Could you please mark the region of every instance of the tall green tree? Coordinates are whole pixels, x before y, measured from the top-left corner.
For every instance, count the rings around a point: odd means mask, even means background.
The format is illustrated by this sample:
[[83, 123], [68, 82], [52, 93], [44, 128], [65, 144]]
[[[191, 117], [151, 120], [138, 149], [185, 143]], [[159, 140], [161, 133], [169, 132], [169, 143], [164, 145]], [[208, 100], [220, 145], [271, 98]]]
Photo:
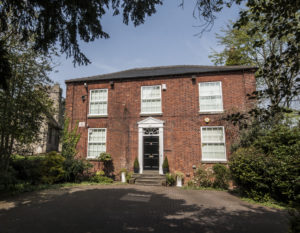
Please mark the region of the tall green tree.
[[51, 60], [49, 55], [44, 55], [35, 51], [33, 47], [34, 41], [29, 40], [27, 46], [21, 43], [18, 34], [11, 28], [9, 33], [1, 33], [0, 38], [5, 42], [4, 46], [7, 53], [7, 58], [11, 68], [11, 74], [5, 91], [0, 89], [0, 171], [5, 172], [8, 168], [10, 155], [17, 149], [16, 144], [22, 146], [33, 142], [37, 140], [41, 125], [44, 119], [51, 110], [51, 102], [48, 97], [47, 90], [47, 85], [50, 84], [50, 80], [46, 74], [51, 70]]
[[[277, 59], [285, 59], [284, 50], [288, 47], [289, 35], [281, 38], [273, 38], [260, 27], [258, 23], [253, 22], [249, 22], [245, 25], [238, 28], [233, 27], [234, 23], [227, 24], [226, 30], [222, 30], [223, 35], [217, 34], [218, 44], [225, 47], [223, 51], [217, 52], [214, 49], [210, 57], [216, 65], [250, 65], [258, 67], [257, 80], [260, 100], [270, 105], [272, 108], [285, 107], [289, 108], [293, 99], [298, 97], [297, 85], [299, 85], [297, 78], [298, 75], [293, 68], [287, 72], [285, 71], [294, 64], [290, 59], [286, 60], [281, 66], [275, 69], [267, 75], [262, 75], [262, 73], [267, 66], [271, 65], [269, 62], [270, 57], [277, 57]], [[253, 30], [255, 28], [255, 33], [250, 35], [249, 32]], [[300, 59], [300, 54], [296, 54], [299, 56], [291, 59]], [[257, 41], [261, 42], [257, 46]]]

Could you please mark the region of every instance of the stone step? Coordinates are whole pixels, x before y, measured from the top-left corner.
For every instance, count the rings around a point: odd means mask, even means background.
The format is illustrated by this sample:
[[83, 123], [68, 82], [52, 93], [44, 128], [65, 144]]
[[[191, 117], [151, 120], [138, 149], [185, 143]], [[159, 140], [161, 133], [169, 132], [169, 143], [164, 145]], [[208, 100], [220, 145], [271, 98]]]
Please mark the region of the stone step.
[[139, 180], [139, 179], [135, 181], [135, 184], [140, 185], [149, 185], [160, 186], [162, 185], [162, 181], [160, 180], [156, 181], [150, 180]]

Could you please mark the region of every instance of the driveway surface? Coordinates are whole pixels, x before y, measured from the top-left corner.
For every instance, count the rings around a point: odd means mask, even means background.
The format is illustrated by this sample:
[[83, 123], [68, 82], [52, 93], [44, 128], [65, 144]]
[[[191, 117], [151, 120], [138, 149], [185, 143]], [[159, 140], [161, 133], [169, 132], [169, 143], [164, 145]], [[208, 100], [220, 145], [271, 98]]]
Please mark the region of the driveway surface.
[[185, 190], [176, 188], [157, 187], [128, 185], [107, 185], [87, 186], [74, 187], [43, 191], [22, 195], [16, 198], [0, 200], [0, 233], [96, 233], [101, 232], [110, 233], [133, 232], [188, 233], [210, 233], [214, 232], [221, 233], [231, 232], [242, 233], [266, 233], [270, 232], [275, 233], [287, 232], [288, 221], [286, 212], [247, 203], [226, 192], [216, 191]]

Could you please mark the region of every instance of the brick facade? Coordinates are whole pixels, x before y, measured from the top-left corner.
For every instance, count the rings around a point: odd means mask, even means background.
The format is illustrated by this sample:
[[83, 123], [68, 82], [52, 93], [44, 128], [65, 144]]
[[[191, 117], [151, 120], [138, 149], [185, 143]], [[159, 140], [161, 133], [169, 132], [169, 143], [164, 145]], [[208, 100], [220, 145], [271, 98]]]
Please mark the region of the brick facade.
[[[188, 177], [193, 171], [193, 165], [198, 166], [201, 162], [201, 143], [200, 126], [225, 126], [227, 160], [230, 155], [230, 146], [233, 142], [233, 132], [226, 122], [223, 122], [219, 119], [227, 113], [234, 111], [245, 111], [254, 103], [250, 103], [246, 95], [255, 91], [255, 79], [253, 71], [242, 71], [223, 72], [206, 74], [159, 77], [154, 77], [114, 80], [113, 88], [109, 80], [71, 82], [67, 82], [66, 103], [66, 115], [71, 118], [71, 128], [80, 122], [85, 122], [85, 127], [79, 127], [79, 131], [81, 136], [78, 146], [78, 157], [87, 158], [88, 136], [88, 128], [107, 128], [106, 151], [112, 155], [115, 170], [116, 174], [121, 168], [133, 169], [134, 158], [138, 157], [138, 122], [150, 116], [164, 121], [164, 156], [168, 157], [171, 172], [172, 171], [183, 171]], [[222, 89], [224, 114], [199, 114], [199, 82], [210, 82], [213, 81], [222, 81]], [[166, 84], [167, 89], [161, 91], [162, 115], [153, 115], [141, 116], [141, 86], [159, 85]], [[90, 89], [108, 88], [108, 117], [88, 117]], [[210, 119], [210, 123], [205, 123], [206, 116]], [[96, 170], [99, 166], [98, 162], [94, 162]]]

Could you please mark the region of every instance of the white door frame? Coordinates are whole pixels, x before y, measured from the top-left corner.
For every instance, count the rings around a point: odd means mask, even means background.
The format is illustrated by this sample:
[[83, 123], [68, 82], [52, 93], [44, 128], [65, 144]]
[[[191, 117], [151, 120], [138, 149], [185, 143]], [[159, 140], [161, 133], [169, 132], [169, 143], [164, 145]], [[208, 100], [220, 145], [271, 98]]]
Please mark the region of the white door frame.
[[163, 174], [163, 170], [162, 167], [164, 156], [163, 151], [164, 153], [164, 148], [163, 131], [164, 121], [150, 117], [147, 118], [137, 123], [138, 125], [138, 156], [139, 166], [140, 168], [139, 173], [142, 174], [143, 172], [143, 144], [144, 128], [158, 128], [159, 130], [159, 135], [158, 133], [159, 139], [159, 174]]

